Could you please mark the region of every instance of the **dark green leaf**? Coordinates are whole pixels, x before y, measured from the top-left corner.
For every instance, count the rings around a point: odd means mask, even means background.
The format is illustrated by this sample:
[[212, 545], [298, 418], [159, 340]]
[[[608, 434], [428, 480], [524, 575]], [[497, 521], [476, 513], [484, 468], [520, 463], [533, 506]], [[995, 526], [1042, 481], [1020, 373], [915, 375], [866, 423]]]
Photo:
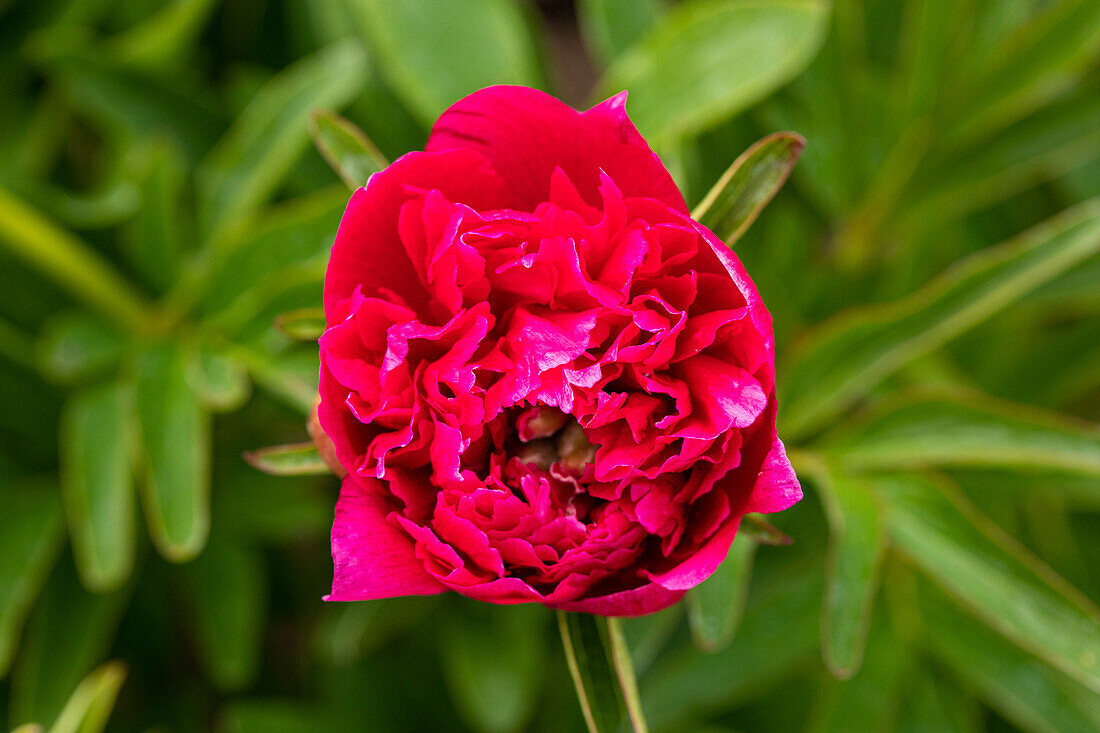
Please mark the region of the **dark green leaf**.
[[652, 31], [611, 65], [600, 87], [606, 95], [627, 89], [631, 92], [629, 109], [632, 119], [652, 144], [662, 146], [681, 136], [700, 131], [762, 99], [799, 73], [812, 59], [824, 37], [829, 10], [827, 3], [816, 0], [786, 0], [777, 3], [758, 0], [700, 0], [676, 5]]
[[1100, 251], [1100, 200], [1094, 199], [1058, 215], [1003, 244], [962, 261], [916, 293], [890, 304], [842, 314], [807, 337], [796, 361], [784, 371], [780, 391], [784, 396], [781, 423], [789, 440], [815, 430], [906, 363], [937, 348], [950, 339], [1004, 309], [1048, 281]]
[[35, 348], [38, 363], [43, 372], [50, 378], [66, 383], [73, 383], [101, 374], [116, 364], [123, 351], [124, 345], [119, 333], [100, 320], [86, 313], [78, 312], [61, 313], [50, 319], [44, 326]]
[[731, 248], [785, 183], [806, 144], [802, 137], [793, 133], [775, 133], [757, 142], [735, 160], [692, 213], [693, 218], [712, 230]]
[[888, 505], [894, 546], [941, 587], [1002, 635], [1098, 692], [1100, 689], [1100, 613], [1088, 599], [1019, 545], [952, 490], [917, 476], [881, 478], [879, 485]]
[[635, 733], [646, 733], [646, 725], [643, 717], [632, 665], [617, 619], [580, 613], [570, 613], [558, 611], [558, 622], [567, 661], [589, 733], [617, 733], [622, 725], [629, 723]]
[[130, 467], [132, 426], [128, 425], [131, 415], [118, 384], [109, 383], [83, 390], [70, 397], [62, 417], [59, 440], [61, 492], [69, 524], [74, 556], [82, 582], [90, 590], [101, 592], [117, 589], [128, 579], [134, 565], [134, 487]]
[[326, 110], [314, 110], [310, 119], [310, 133], [318, 150], [344, 183], [352, 190], [364, 185], [370, 176], [386, 167], [388, 163], [362, 130], [344, 118]]
[[138, 356], [135, 368], [134, 392], [141, 444], [142, 468], [146, 478], [141, 484], [145, 513], [151, 537], [161, 554], [170, 561], [181, 562], [194, 558], [205, 545], [209, 529], [210, 455], [210, 434], [209, 417], [187, 381], [185, 357], [179, 348], [168, 344], [152, 346]]
[[689, 623], [694, 640], [703, 651], [712, 652], [720, 651], [728, 646], [733, 639], [747, 601], [753, 559], [758, 545], [743, 534], [738, 534], [734, 539], [727, 557], [710, 578], [689, 591], [685, 598]]

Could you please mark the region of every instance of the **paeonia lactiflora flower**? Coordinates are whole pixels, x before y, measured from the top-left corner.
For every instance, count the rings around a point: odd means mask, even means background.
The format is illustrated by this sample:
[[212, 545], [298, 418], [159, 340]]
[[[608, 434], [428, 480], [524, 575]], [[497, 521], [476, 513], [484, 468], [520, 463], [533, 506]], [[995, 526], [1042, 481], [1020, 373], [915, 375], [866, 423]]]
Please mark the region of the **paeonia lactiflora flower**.
[[725, 557], [744, 513], [785, 510], [802, 495], [775, 429], [773, 334], [770, 315], [742, 265], [714, 234], [693, 220], [672, 178], [626, 116], [622, 93], [582, 113], [535, 89], [493, 86], [462, 99], [440, 116], [423, 152], [409, 152], [353, 194], [337, 233], [325, 282], [319, 420], [345, 470], [332, 533], [335, 574], [330, 600], [356, 600], [451, 591], [494, 603], [539, 602], [555, 608], [609, 615], [638, 615], [662, 609], [709, 576]]

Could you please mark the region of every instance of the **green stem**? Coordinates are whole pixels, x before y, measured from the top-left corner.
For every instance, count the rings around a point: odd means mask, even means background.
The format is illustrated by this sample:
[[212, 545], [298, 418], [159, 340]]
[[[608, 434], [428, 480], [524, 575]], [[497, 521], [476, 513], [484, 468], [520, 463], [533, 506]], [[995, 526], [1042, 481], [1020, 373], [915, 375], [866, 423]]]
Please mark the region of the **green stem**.
[[590, 733], [617, 733], [627, 719], [634, 733], [647, 733], [631, 659], [621, 631], [618, 619], [592, 615], [558, 611], [558, 620], [566, 658], [576, 689], [584, 718]]
[[78, 298], [84, 301], [129, 330], [144, 331], [150, 328], [150, 306], [110, 264], [96, 252], [70, 233], [56, 226], [22, 201], [0, 188], [0, 243], [6, 243], [12, 252], [51, 278]]

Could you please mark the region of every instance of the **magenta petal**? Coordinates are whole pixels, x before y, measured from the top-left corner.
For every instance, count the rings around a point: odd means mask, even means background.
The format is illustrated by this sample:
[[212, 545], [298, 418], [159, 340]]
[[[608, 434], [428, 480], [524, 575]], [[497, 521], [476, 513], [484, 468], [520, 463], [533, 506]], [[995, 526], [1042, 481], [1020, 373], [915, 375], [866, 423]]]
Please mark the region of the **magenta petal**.
[[540, 90], [514, 86], [493, 86], [474, 93], [456, 102], [436, 121], [425, 150], [474, 149], [486, 155], [518, 201], [508, 205], [528, 211], [550, 198], [550, 183], [557, 167], [566, 173], [589, 204], [599, 205], [600, 169], [613, 179], [625, 196], [651, 197], [686, 215], [687, 208], [672, 178], [629, 119], [625, 110], [625, 92], [610, 98], [582, 114]]
[[719, 529], [715, 533], [699, 550], [675, 567], [663, 573], [650, 575], [651, 580], [665, 589], [684, 591], [694, 587], [708, 578], [726, 558], [740, 522], [739, 518], [735, 521], [730, 521]]
[[751, 498], [745, 511], [756, 513], [772, 513], [785, 510], [801, 500], [803, 495], [799, 482], [787, 456], [782, 441], [776, 436], [765, 458], [752, 491]]
[[640, 587], [607, 595], [558, 604], [553, 604], [555, 608], [565, 611], [589, 613], [607, 616], [641, 616], [659, 611], [682, 599], [685, 590], [671, 590], [654, 583], [648, 583]]
[[386, 508], [380, 494], [385, 489], [380, 481], [350, 474], [343, 479], [332, 531], [332, 553], [335, 567], [332, 591], [325, 599], [331, 601], [368, 600], [410, 595], [429, 595], [443, 592], [447, 589], [425, 570], [422, 562], [415, 556], [413, 540], [386, 519]]

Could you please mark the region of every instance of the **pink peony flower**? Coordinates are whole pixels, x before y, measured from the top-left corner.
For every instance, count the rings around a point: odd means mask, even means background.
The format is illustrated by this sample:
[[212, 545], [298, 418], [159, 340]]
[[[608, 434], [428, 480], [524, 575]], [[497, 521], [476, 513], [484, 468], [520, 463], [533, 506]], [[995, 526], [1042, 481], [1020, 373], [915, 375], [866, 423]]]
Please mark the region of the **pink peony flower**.
[[638, 615], [662, 609], [709, 576], [725, 557], [744, 513], [785, 510], [802, 495], [775, 428], [773, 335], [769, 313], [742, 265], [714, 234], [693, 220], [673, 180], [624, 113], [625, 92], [581, 113], [532, 88], [491, 87], [459, 100], [437, 121], [424, 151], [405, 155], [353, 194], [337, 234], [325, 282], [319, 420], [345, 470], [332, 533], [335, 574], [330, 600], [361, 600], [453, 590], [471, 598], [498, 603], [538, 602], [561, 609], [609, 615]]

